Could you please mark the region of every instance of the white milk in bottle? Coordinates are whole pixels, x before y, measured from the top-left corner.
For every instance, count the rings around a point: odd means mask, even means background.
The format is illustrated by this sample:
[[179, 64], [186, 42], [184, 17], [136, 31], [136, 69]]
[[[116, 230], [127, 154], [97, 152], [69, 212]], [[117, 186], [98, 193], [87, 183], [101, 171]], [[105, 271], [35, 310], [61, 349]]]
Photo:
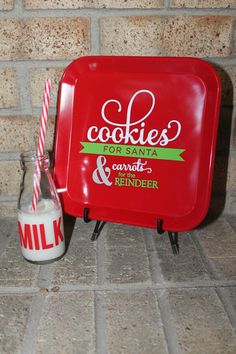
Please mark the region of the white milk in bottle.
[[[49, 171], [49, 156], [46, 151], [43, 156], [39, 156], [34, 152], [26, 152], [21, 155], [21, 164], [23, 171], [23, 178], [21, 186], [21, 190], [18, 202], [18, 226], [21, 250], [24, 258], [29, 261], [35, 263], [47, 263], [57, 260], [63, 256], [65, 252], [65, 244], [63, 223], [62, 210], [59, 198], [51, 175]], [[35, 186], [38, 186], [38, 193], [36, 198], [36, 191]]]
[[18, 211], [18, 227], [20, 238], [21, 251], [24, 257], [28, 260], [34, 262], [46, 262], [58, 259], [65, 251], [65, 242], [64, 237], [62, 213], [51, 200], [41, 200], [38, 205], [37, 212], [33, 212], [30, 207], [26, 210], [22, 209]]

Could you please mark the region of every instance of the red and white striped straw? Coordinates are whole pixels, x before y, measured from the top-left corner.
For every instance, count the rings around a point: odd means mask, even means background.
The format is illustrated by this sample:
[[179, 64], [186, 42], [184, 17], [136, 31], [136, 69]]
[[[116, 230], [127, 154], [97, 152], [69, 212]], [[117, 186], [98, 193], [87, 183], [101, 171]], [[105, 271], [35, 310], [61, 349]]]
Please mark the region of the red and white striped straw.
[[[49, 107], [50, 97], [51, 82], [50, 80], [46, 80], [44, 88], [43, 104], [40, 121], [40, 127], [38, 143], [37, 150], [37, 158], [40, 156], [43, 156], [44, 152], [46, 133], [46, 128], [48, 116], [48, 111]], [[32, 202], [32, 210], [35, 211], [37, 207], [39, 197], [40, 189], [40, 181], [41, 177], [40, 170], [40, 162], [38, 158], [37, 160], [37, 164], [36, 171], [34, 178], [34, 186]]]

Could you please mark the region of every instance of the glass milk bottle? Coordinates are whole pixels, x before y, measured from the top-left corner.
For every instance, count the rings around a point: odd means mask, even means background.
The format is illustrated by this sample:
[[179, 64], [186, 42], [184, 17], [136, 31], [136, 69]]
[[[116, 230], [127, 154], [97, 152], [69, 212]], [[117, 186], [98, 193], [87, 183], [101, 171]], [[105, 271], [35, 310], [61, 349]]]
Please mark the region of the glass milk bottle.
[[[63, 224], [62, 210], [60, 202], [49, 168], [50, 163], [49, 156], [47, 152], [42, 156], [37, 156], [35, 152], [26, 152], [21, 154], [21, 165], [23, 172], [23, 180], [21, 186], [21, 190], [18, 202], [18, 227], [20, 239], [21, 250], [24, 258], [31, 262], [39, 264], [47, 263], [55, 261], [62, 257], [65, 251], [65, 244]], [[38, 193], [35, 203], [36, 189], [38, 183]]]

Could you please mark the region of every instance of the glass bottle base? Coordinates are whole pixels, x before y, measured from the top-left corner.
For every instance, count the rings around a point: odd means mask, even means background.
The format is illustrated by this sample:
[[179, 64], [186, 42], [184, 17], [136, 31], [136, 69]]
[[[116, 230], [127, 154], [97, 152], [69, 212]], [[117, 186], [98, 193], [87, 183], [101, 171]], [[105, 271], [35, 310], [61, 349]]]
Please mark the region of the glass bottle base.
[[32, 264], [40, 265], [44, 265], [52, 263], [57, 261], [61, 259], [65, 254], [64, 252], [63, 254], [55, 258], [47, 260], [41, 261], [36, 261], [30, 260], [26, 258], [23, 256], [24, 259], [28, 262]]

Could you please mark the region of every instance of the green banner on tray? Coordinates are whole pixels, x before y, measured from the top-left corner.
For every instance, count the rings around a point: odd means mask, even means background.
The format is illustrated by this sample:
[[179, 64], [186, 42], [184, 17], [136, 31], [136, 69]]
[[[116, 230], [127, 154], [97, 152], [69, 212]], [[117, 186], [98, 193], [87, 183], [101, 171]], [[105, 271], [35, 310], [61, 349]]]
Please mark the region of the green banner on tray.
[[80, 142], [83, 147], [80, 153], [94, 154], [99, 155], [105, 155], [118, 156], [138, 158], [147, 158], [165, 160], [180, 161], [184, 161], [181, 155], [185, 150], [176, 148], [169, 148], [153, 147], [128, 145], [116, 144], [95, 143], [87, 142]]

